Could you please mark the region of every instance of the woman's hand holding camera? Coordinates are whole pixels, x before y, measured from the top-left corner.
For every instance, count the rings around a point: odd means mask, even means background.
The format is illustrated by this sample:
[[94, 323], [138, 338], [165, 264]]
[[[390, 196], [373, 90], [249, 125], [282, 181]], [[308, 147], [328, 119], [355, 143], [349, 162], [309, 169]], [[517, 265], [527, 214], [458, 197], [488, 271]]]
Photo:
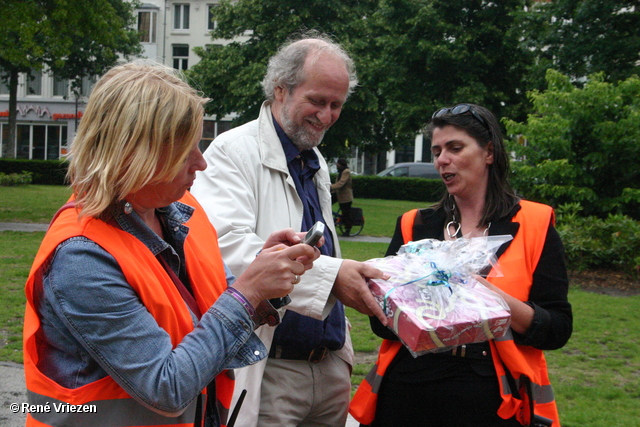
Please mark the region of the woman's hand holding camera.
[[282, 297], [286, 296], [293, 290], [293, 286], [300, 281], [300, 277], [309, 269], [313, 267], [313, 261], [320, 256], [319, 250], [315, 247], [300, 244], [305, 233], [298, 233], [291, 229], [285, 229], [271, 234], [265, 243], [261, 252], [257, 255], [255, 260], [237, 280], [233, 286], [244, 295], [247, 300], [256, 308], [262, 300]]

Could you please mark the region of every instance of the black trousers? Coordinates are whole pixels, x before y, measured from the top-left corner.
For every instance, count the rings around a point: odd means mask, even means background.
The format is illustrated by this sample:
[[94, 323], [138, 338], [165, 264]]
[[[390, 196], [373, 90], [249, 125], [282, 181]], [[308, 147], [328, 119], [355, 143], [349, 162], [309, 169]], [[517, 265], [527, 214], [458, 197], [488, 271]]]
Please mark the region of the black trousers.
[[352, 202], [348, 202], [346, 203], [340, 203], [341, 219], [341, 220], [345, 227], [348, 232], [351, 228], [352, 224], [351, 223], [351, 210]]
[[379, 394], [375, 419], [370, 427], [523, 427], [516, 419], [503, 420], [496, 413], [502, 401], [499, 392], [497, 379], [494, 375], [488, 376], [479, 374], [469, 367], [469, 370], [457, 372], [448, 377], [437, 380], [398, 381], [384, 377]]

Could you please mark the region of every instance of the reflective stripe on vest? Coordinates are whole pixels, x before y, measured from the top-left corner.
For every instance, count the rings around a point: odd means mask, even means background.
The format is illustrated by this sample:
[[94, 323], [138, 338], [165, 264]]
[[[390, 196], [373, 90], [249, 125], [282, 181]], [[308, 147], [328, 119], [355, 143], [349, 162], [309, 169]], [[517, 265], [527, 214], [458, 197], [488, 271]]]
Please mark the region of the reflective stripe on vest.
[[[516, 345], [510, 332], [499, 340], [490, 340], [493, 361], [497, 372], [503, 402], [498, 411], [498, 415], [505, 419], [515, 416], [524, 425], [529, 424], [530, 414], [528, 408], [529, 398], [523, 385], [530, 383], [536, 414], [552, 419], [554, 427], [560, 427], [559, 419], [552, 389], [549, 380], [543, 352], [532, 347]], [[528, 298], [534, 272], [544, 246], [546, 232], [542, 233], [554, 219], [553, 210], [548, 206], [527, 201], [520, 201], [521, 208], [511, 221], [521, 223], [518, 232], [498, 262], [504, 276], [488, 278], [492, 283], [524, 302]], [[403, 344], [398, 341], [383, 340], [376, 364], [358, 388], [350, 405], [350, 414], [365, 426], [374, 420], [377, 401], [377, 393], [384, 374]], [[404, 214], [401, 220], [401, 231], [405, 245], [413, 239], [413, 226], [419, 210], [415, 209]], [[518, 399], [510, 389], [508, 374], [514, 378], [518, 392], [524, 399]]]
[[88, 401], [81, 405], [73, 406], [65, 402], [32, 392], [27, 390], [28, 401], [30, 405], [36, 405], [37, 410], [33, 410], [28, 416], [34, 420], [39, 421], [43, 425], [75, 427], [148, 426], [173, 426], [177, 425], [192, 426], [196, 415], [197, 402], [204, 404], [205, 399], [202, 394], [192, 402], [180, 416], [173, 418], [163, 416], [142, 406], [132, 398]]
[[349, 412], [356, 420], [365, 425], [369, 425], [374, 419], [379, 389], [385, 372], [387, 368], [402, 346], [401, 342], [384, 339], [381, 344], [377, 361], [360, 385], [350, 403]]
[[[194, 327], [192, 315], [173, 282], [160, 263], [142, 242], [128, 233], [97, 219], [87, 218], [78, 221], [76, 209], [66, 209], [56, 219], [47, 233], [35, 258], [25, 289], [27, 299], [24, 328], [24, 364], [29, 403], [41, 402], [48, 399], [49, 403], [62, 402], [70, 407], [79, 405], [94, 404], [107, 411], [94, 414], [82, 414], [95, 417], [90, 423], [75, 422], [75, 414], [67, 414], [69, 419], [62, 425], [96, 425], [99, 419], [100, 425], [139, 426], [165, 425], [180, 426], [194, 426], [196, 405], [198, 399], [205, 403], [206, 389], [190, 404], [184, 414], [176, 418], [164, 417], [146, 408], [133, 399], [109, 376], [75, 389], [64, 388], [44, 375], [38, 368], [37, 334], [40, 322], [34, 302], [34, 293], [41, 284], [41, 269], [60, 243], [74, 236], [85, 236], [97, 243], [116, 259], [127, 281], [136, 292], [147, 309], [169, 336], [174, 349]], [[200, 309], [204, 314], [227, 287], [226, 276], [217, 242], [217, 235], [203, 210], [190, 194], [186, 193], [180, 201], [196, 209], [186, 225], [198, 231], [189, 233], [184, 245], [185, 260], [190, 281], [198, 286], [193, 286], [194, 296]], [[230, 404], [233, 391], [233, 382], [224, 372], [216, 378], [216, 396], [222, 403], [221, 418], [224, 422]], [[59, 425], [59, 414], [52, 410], [27, 417], [27, 426]], [[119, 419], [111, 423], [112, 416]]]

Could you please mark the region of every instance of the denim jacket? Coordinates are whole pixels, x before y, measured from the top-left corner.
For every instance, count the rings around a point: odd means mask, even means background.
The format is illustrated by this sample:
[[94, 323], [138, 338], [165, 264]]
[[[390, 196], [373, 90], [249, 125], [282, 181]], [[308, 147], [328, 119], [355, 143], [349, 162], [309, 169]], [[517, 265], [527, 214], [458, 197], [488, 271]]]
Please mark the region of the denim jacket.
[[[194, 330], [173, 350], [169, 336], [158, 324], [129, 285], [114, 258], [94, 242], [84, 237], [74, 237], [60, 244], [56, 250], [43, 277], [43, 291], [37, 304], [41, 319], [39, 358], [38, 367], [46, 375], [66, 388], [77, 388], [109, 375], [134, 398], [149, 408], [166, 415], [178, 415], [220, 371], [253, 364], [267, 356], [267, 350], [253, 331], [255, 327], [247, 310], [234, 297], [224, 292], [199, 321], [194, 317]], [[156, 255], [160, 254], [179, 277], [185, 278], [183, 246], [189, 230], [184, 224], [191, 216], [193, 208], [177, 202], [158, 211], [164, 223], [170, 245], [151, 231], [136, 213], [124, 214], [120, 206], [115, 218], [119, 226], [140, 240]], [[236, 279], [225, 265], [228, 286]]]

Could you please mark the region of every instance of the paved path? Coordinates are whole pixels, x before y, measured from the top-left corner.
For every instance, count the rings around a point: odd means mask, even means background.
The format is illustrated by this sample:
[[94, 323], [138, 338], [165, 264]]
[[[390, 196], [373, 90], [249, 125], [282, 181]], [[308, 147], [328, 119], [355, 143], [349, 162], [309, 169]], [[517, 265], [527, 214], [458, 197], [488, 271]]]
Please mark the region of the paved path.
[[[25, 232], [46, 231], [48, 227], [48, 224], [32, 223], [6, 223], [0, 222], [0, 231], [20, 231]], [[349, 237], [338, 236], [341, 241], [368, 242], [374, 242], [389, 243], [391, 239], [387, 237], [359, 236]]]
[[7, 427], [24, 427], [25, 424], [26, 414], [18, 412], [14, 412], [10, 409], [12, 404], [21, 404], [27, 402], [26, 397], [23, 369], [23, 365], [9, 362], [0, 362], [0, 426]]
[[[0, 362], [0, 426], [5, 427], [23, 427], [25, 424], [25, 419], [26, 415], [20, 411], [14, 412], [11, 407], [12, 403], [20, 405], [27, 402], [26, 398], [24, 378], [23, 365], [9, 362]], [[21, 231], [25, 232], [46, 231], [48, 224], [19, 223], [0, 223], [0, 231]], [[379, 242], [388, 243], [391, 239], [365, 236], [357, 236], [353, 237], [340, 237], [340, 240], [364, 242]], [[345, 427], [358, 427], [359, 423], [349, 416]]]
[[49, 224], [29, 223], [4, 223], [0, 222], [0, 231], [21, 231], [25, 232], [46, 231]]

